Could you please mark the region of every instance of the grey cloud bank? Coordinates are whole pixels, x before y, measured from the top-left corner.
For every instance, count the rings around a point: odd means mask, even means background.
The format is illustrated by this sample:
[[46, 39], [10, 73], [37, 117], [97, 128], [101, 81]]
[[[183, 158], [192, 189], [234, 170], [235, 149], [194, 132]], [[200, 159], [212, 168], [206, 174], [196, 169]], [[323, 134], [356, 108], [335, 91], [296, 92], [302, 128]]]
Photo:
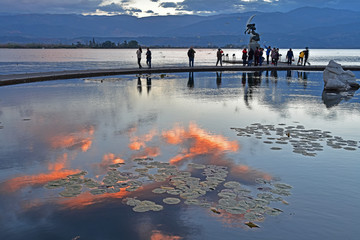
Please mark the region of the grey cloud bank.
[[[248, 11], [262, 11], [264, 12], [279, 11], [283, 12], [292, 10], [296, 8], [307, 6], [316, 7], [326, 7], [338, 9], [345, 9], [352, 10], [360, 8], [360, 1], [356, 0], [303, 0], [299, 1], [291, 0], [221, 0], [185, 0], [177, 3], [166, 1], [152, 0], [148, 0], [149, 2], [155, 2], [159, 3], [158, 8], [175, 8], [179, 11], [184, 10], [196, 13], [207, 13], [212, 14], [241, 12]], [[129, 1], [106, 1], [107, 5], [99, 6], [105, 1], [103, 0], [22, 0], [0, 0], [0, 13], [5, 14], [30, 13], [56, 13], [60, 14], [73, 13], [79, 14], [88, 13], [94, 13], [98, 10], [107, 11], [113, 13], [124, 14], [122, 13], [132, 14], [141, 10], [131, 11], [124, 11], [124, 7], [136, 9], [132, 4], [137, 0]], [[156, 13], [157, 8], [151, 10]]]

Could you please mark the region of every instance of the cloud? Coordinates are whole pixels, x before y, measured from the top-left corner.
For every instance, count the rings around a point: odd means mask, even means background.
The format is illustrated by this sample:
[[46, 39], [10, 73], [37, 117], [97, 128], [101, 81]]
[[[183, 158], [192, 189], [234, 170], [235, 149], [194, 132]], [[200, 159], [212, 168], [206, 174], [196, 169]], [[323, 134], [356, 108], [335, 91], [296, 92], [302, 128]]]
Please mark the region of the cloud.
[[356, 0], [304, 0], [300, 1], [292, 0], [221, 0], [223, 1], [215, 0], [186, 0], [178, 3], [178, 10], [182, 10], [191, 11], [195, 13], [200, 12], [224, 13], [231, 12], [256, 11], [268, 12], [271, 11], [288, 11], [292, 10], [296, 8], [308, 6], [315, 7], [324, 7], [349, 9], [353, 10], [360, 6], [360, 1]]
[[112, 13], [116, 12], [119, 13], [123, 13], [127, 11], [121, 6], [121, 5], [113, 3], [111, 3], [111, 4], [98, 7], [98, 9], [102, 10], [103, 11]]
[[[123, 13], [137, 15], [141, 12], [145, 13], [147, 10], [152, 9], [153, 13], [150, 12], [146, 13], [156, 15], [156, 13], [162, 14], [168, 10], [175, 14], [187, 12], [207, 14], [214, 14], [250, 11], [261, 11], [265, 12], [276, 11], [289, 11], [299, 7], [303, 7], [307, 6], [314, 7], [328, 7], [333, 8], [354, 10], [360, 8], [360, 1], [356, 0], [304, 0], [300, 1], [294, 0], [186, 0], [175, 2], [171, 0], [81, 0], [0, 0], [0, 13], [14, 14], [19, 13], [47, 13], [60, 14], [73, 13], [77, 14], [103, 12], [104, 13], [109, 12], [114, 14], [119, 13]], [[159, 8], [150, 8], [149, 6], [154, 3], [158, 3]]]
[[177, 4], [173, 2], [163, 2], [159, 4], [160, 7], [167, 8], [176, 8], [177, 6]]
[[93, 11], [101, 4], [102, 0], [51, 0], [53, 1], [45, 0], [0, 0], [0, 12], [13, 13], [59, 13], [57, 14], [64, 13], [80, 13], [88, 11]]

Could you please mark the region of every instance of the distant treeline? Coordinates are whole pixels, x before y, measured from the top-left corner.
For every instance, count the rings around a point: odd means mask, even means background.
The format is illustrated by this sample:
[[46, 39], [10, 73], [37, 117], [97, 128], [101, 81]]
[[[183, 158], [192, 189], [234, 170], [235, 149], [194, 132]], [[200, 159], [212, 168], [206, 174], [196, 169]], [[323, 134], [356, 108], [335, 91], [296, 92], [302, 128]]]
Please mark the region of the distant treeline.
[[[103, 49], [113, 49], [134, 48], [138, 48], [139, 46], [143, 46], [146, 44], [139, 44], [139, 42], [135, 40], [126, 41], [126, 40], [121, 43], [116, 43], [111, 41], [97, 42], [93, 39], [86, 43], [78, 41], [76, 43], [68, 44], [63, 44], [61, 43], [57, 44], [51, 43], [53, 44], [39, 43], [12, 43], [0, 44], [0, 48], [16, 48], [23, 49], [27, 48], [32, 49], [40, 49], [44, 48], [49, 49], [60, 49], [62, 48], [67, 49], [71, 48], [76, 49], [80, 48]], [[156, 45], [154, 46], [148, 46], [154, 48], [180, 48], [169, 45], [165, 46], [161, 45]], [[230, 44], [226, 44], [223, 48], [237, 48], [240, 46]], [[206, 48], [218, 48], [218, 46], [213, 45], [209, 46], [209, 44]], [[196, 47], [205, 48], [202, 46], [193, 46]]]
[[0, 48], [40, 48], [38, 49], [45, 48], [84, 48], [105, 49], [126, 48], [137, 48], [140, 46], [138, 42], [134, 40], [128, 41], [130, 42], [125, 41], [121, 43], [117, 43], [110, 41], [101, 42], [97, 42], [96, 43], [94, 39], [93, 40], [88, 42], [89, 43], [83, 43], [79, 41], [75, 43], [69, 44], [60, 44], [62, 43], [57, 44], [35, 43], [12, 43], [0, 44]]

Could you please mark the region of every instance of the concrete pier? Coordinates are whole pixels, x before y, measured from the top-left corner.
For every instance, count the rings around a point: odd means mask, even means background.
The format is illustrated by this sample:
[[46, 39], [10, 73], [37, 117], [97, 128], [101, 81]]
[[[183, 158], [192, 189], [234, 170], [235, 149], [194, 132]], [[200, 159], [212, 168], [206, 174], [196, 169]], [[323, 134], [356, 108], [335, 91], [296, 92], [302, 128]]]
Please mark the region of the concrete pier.
[[[144, 68], [140, 69], [136, 68], [122, 69], [106, 69], [84, 70], [61, 71], [51, 72], [28, 73], [22, 74], [0, 75], [0, 86], [10, 85], [42, 81], [82, 78], [121, 75], [142, 74], [165, 73], [188, 72], [200, 72], [233, 71], [247, 72], [252, 71], [286, 71], [290, 70], [305, 71], [323, 71], [326, 66], [320, 65], [303, 66], [291, 65], [281, 65], [275, 66], [271, 65], [255, 66], [226, 65], [224, 66], [206, 66], [184, 67], [168, 67], [150, 68], [152, 69]], [[360, 71], [360, 66], [342, 66], [344, 70]]]

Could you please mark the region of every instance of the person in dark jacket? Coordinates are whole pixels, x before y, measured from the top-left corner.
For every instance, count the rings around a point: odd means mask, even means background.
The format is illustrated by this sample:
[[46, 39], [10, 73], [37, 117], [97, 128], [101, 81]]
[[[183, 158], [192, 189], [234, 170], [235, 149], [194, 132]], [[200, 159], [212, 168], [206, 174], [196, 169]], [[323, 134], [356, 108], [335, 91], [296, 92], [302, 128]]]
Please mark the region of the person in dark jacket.
[[254, 55], [254, 51], [251, 47], [248, 54], [248, 66], [251, 66], [253, 61]]
[[151, 67], [151, 58], [152, 60], [151, 52], [149, 48], [147, 48], [146, 57], [146, 64], [147, 64], [150, 69]]
[[259, 63], [259, 49], [257, 46], [254, 53], [254, 64], [256, 67]]
[[286, 56], [287, 60], [287, 64], [290, 65], [291, 65], [293, 60], [294, 56], [292, 49], [290, 48], [288, 51]]
[[269, 65], [269, 58], [271, 51], [271, 46], [268, 46], [264, 45], [266, 49], [266, 55], [267, 65]]
[[242, 52], [242, 56], [243, 66], [246, 66], [247, 63], [248, 53], [245, 47]]
[[216, 65], [217, 67], [219, 62], [221, 67], [222, 65], [222, 60], [223, 52], [220, 47], [219, 49], [218, 47], [217, 56], [217, 60]]
[[259, 60], [259, 65], [262, 66], [263, 60], [263, 53], [264, 49], [262, 48], [260, 48], [259, 51], [259, 58], [258, 62]]
[[192, 48], [194, 47], [190, 47], [190, 48], [187, 53], [189, 60], [189, 67], [193, 67], [194, 65], [194, 59], [196, 51]]
[[309, 50], [307, 46], [303, 52], [304, 52], [304, 66], [305, 66], [307, 62], [310, 66], [310, 63], [308, 61], [309, 54]]

